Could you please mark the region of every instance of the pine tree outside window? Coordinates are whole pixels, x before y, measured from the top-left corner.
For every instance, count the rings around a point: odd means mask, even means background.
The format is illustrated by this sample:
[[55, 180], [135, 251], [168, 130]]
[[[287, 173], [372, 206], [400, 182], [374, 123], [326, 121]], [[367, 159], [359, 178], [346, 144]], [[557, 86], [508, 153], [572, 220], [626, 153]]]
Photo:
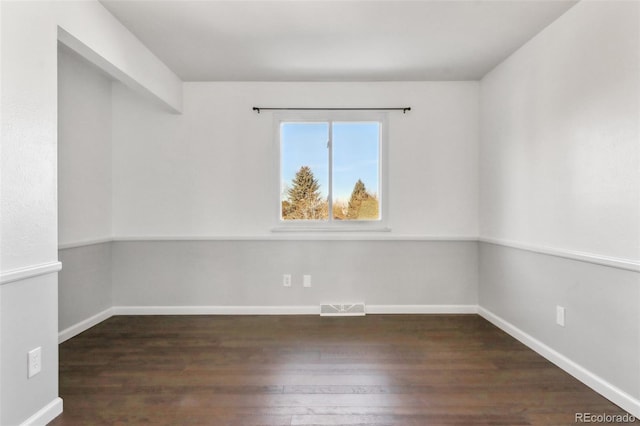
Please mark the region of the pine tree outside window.
[[278, 136], [280, 151], [280, 177], [279, 220], [280, 226], [325, 229], [374, 229], [383, 227], [386, 212], [382, 201], [384, 195], [383, 117], [352, 120], [341, 118], [335, 119], [312, 120], [308, 119], [278, 120]]

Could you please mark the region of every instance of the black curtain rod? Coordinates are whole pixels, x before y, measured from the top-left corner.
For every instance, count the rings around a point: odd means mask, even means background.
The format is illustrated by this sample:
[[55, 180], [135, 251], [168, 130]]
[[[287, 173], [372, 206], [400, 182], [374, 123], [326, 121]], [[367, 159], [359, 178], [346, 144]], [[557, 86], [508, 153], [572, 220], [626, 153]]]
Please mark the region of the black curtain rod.
[[367, 107], [359, 108], [307, 108], [289, 107], [285, 108], [281, 107], [255, 107], [251, 108], [259, 114], [263, 110], [285, 110], [308, 111], [401, 111], [404, 113], [411, 111], [411, 107], [400, 107], [378, 108], [365, 108]]

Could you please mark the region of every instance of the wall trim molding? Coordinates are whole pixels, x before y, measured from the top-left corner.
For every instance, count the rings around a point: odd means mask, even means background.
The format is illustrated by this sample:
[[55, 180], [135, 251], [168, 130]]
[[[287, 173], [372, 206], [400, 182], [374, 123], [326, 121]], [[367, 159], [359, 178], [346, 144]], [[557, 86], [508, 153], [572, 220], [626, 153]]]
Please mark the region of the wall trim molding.
[[[345, 233], [334, 233], [324, 234], [320, 233], [308, 234], [277, 233], [273, 235], [253, 236], [130, 236], [110, 237], [59, 244], [58, 249], [63, 250], [111, 242], [164, 242], [239, 241], [406, 241], [429, 242], [472, 242], [484, 243], [506, 247], [573, 260], [637, 272], [640, 272], [640, 260], [628, 259], [571, 250], [534, 245], [508, 240], [484, 237], [457, 235], [442, 236], [424, 235], [355, 234]], [[5, 274], [2, 274], [4, 284]]]
[[34, 414], [23, 422], [22, 422], [20, 426], [35, 426], [46, 425], [58, 416], [63, 412], [63, 400], [57, 396], [55, 399], [39, 410]]
[[113, 308], [110, 307], [99, 313], [90, 317], [59, 332], [58, 337], [58, 342], [59, 344], [69, 339], [110, 318], [113, 314]]
[[433, 242], [478, 242], [477, 236], [457, 236], [397, 235], [354, 233], [341, 233], [335, 232], [324, 234], [316, 232], [311, 234], [277, 233], [272, 235], [254, 236], [131, 236], [109, 237], [63, 243], [58, 245], [58, 250], [64, 250], [105, 243], [130, 242], [170, 242], [245, 241], [410, 241]]
[[478, 305], [365, 305], [366, 314], [477, 314], [478, 309]]
[[4, 285], [10, 283], [36, 277], [39, 276], [59, 272], [62, 268], [62, 263], [58, 261], [54, 261], [45, 263], [23, 267], [1, 272], [0, 275], [0, 285]]
[[583, 383], [621, 407], [637, 418], [640, 418], [640, 401], [575, 362], [502, 318], [479, 305], [478, 310], [479, 315], [519, 341], [545, 358]]
[[289, 232], [275, 233], [268, 235], [252, 235], [246, 236], [242, 235], [218, 236], [123, 236], [112, 237], [112, 241], [117, 242], [140, 242], [163, 241], [173, 242], [174, 241], [308, 241], [323, 241], [328, 240], [345, 241], [423, 241], [446, 242], [477, 242], [477, 236], [453, 235], [445, 235], [441, 236], [433, 235], [406, 235], [371, 232], [373, 233], [359, 232], [355, 233], [345, 232], [333, 232], [323, 233], [318, 231], [310, 233], [293, 233]]
[[100, 244], [113, 242], [114, 240], [110, 237], [105, 237], [103, 238], [98, 238], [94, 239], [82, 240], [72, 242], [64, 243], [58, 245], [58, 250], [62, 250], [75, 248], [88, 246]]
[[570, 250], [541, 246], [531, 245], [514, 241], [481, 237], [477, 242], [485, 243], [527, 251], [535, 253], [548, 255], [573, 260], [621, 269], [628, 270], [636, 272], [640, 272], [640, 261], [631, 259], [620, 258]]

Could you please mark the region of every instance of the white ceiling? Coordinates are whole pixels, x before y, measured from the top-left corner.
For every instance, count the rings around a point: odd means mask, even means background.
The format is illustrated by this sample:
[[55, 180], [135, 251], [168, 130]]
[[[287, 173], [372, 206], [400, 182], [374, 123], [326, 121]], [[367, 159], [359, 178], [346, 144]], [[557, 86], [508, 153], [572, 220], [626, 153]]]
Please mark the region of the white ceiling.
[[102, 4], [110, 11], [152, 51], [185, 81], [410, 81], [433, 80], [478, 80], [496, 65], [575, 4], [576, 0], [393, 1], [367, 0], [315, 1], [299, 0], [279, 1], [263, 0], [259, 1], [123, 0], [101, 0]]

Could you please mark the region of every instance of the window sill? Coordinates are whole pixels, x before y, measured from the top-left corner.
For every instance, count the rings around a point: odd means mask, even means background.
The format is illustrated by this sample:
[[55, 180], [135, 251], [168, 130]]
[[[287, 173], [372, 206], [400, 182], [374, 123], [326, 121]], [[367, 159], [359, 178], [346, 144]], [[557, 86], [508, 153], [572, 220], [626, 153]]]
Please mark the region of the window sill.
[[309, 226], [279, 226], [271, 229], [271, 233], [361, 233], [372, 232], [374, 233], [391, 232], [391, 228], [380, 226], [338, 226], [331, 227]]

